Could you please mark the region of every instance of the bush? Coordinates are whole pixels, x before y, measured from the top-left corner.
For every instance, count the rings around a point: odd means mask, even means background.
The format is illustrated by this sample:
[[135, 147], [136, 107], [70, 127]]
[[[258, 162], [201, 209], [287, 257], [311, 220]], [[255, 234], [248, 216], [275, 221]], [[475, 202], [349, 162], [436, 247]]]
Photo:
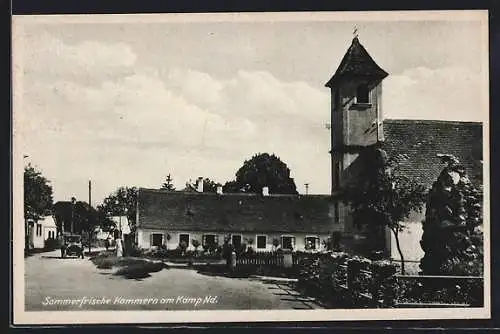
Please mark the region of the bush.
[[136, 279], [149, 277], [151, 272], [156, 272], [160, 271], [165, 267], [163, 263], [159, 262], [152, 262], [145, 261], [141, 262], [133, 263], [127, 266], [121, 268], [114, 274], [124, 276], [127, 278], [132, 278]]
[[148, 277], [150, 272], [156, 272], [162, 270], [166, 266], [161, 262], [153, 262], [145, 259], [130, 257], [117, 257], [106, 252], [102, 252], [97, 255], [89, 259], [97, 266], [98, 269], [109, 269], [118, 268], [114, 275], [121, 275], [130, 278], [141, 278]]
[[400, 279], [397, 288], [398, 302], [405, 303], [442, 303], [453, 304], [457, 303], [464, 304], [468, 304], [472, 306], [483, 306], [484, 302], [483, 297], [483, 279], [462, 279], [444, 278], [428, 279], [408, 278], [406, 279]]
[[188, 247], [188, 244], [184, 241], [183, 241], [179, 243], [178, 248], [180, 250], [182, 254], [185, 253]]
[[199, 245], [200, 247], [200, 242], [196, 239], [192, 239], [192, 245], [195, 249], [195, 255], [197, 255], [198, 249]]

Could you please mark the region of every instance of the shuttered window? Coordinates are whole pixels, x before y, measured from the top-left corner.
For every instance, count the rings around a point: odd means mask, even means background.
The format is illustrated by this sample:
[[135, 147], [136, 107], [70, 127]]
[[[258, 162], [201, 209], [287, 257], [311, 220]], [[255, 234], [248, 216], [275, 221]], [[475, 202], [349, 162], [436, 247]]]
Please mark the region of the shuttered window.
[[257, 249], [265, 249], [266, 247], [267, 241], [267, 237], [264, 235], [261, 235], [257, 236]]
[[308, 250], [315, 250], [319, 248], [319, 237], [315, 236], [307, 236], [305, 239], [305, 249]]
[[204, 246], [217, 245], [218, 243], [218, 236], [215, 234], [204, 234], [202, 240], [203, 247]]
[[154, 247], [161, 247], [163, 243], [163, 234], [159, 233], [152, 233], [151, 236], [151, 245]]
[[295, 237], [291, 236], [282, 236], [281, 244], [283, 249], [293, 250], [295, 246]]
[[369, 103], [369, 90], [367, 85], [365, 84], [363, 84], [357, 87], [356, 103]]
[[179, 237], [179, 245], [183, 243], [185, 243], [186, 247], [189, 247], [190, 243], [189, 236], [189, 234], [180, 234]]

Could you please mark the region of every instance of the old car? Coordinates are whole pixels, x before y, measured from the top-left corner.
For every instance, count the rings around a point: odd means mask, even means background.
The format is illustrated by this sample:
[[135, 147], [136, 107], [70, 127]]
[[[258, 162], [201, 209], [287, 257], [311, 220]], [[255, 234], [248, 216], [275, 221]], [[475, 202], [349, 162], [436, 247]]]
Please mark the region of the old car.
[[82, 239], [80, 235], [64, 235], [61, 247], [61, 258], [64, 258], [68, 256], [75, 256], [79, 257], [84, 258], [84, 250], [82, 242]]

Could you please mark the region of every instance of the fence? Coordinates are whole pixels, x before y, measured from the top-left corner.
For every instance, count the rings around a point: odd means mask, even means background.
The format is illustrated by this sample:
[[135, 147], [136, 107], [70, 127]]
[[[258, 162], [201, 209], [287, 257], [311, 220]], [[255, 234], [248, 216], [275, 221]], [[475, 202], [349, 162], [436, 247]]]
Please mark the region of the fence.
[[483, 277], [455, 276], [429, 276], [417, 275], [407, 276], [397, 274], [397, 267], [389, 261], [372, 261], [359, 257], [350, 257], [344, 253], [331, 253], [305, 257], [301, 260], [299, 275], [299, 287], [327, 302], [333, 307], [345, 308], [418, 307], [479, 307], [483, 305]]
[[237, 256], [236, 265], [239, 266], [244, 265], [249, 266], [247, 265], [262, 266], [283, 267], [283, 255], [275, 252], [259, 252], [252, 255], [247, 255]]
[[[284, 253], [280, 252], [262, 251], [264, 252], [257, 252], [249, 254], [247, 253], [241, 254], [237, 256], [236, 265], [239, 266], [243, 265], [248, 266], [270, 266], [279, 268], [284, 267]], [[309, 253], [301, 252], [292, 252], [292, 266], [298, 267], [300, 262], [303, 258], [308, 256]]]

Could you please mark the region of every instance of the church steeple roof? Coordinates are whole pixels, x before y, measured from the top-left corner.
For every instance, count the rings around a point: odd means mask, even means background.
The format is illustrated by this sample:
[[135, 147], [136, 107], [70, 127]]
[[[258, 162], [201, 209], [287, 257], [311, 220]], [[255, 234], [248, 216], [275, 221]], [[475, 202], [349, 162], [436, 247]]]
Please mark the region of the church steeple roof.
[[360, 42], [357, 36], [353, 38], [352, 43], [343, 58], [337, 70], [330, 80], [326, 84], [325, 86], [330, 88], [334, 86], [344, 79], [349, 79], [355, 77], [367, 77], [375, 79], [383, 79], [388, 76], [388, 73], [378, 66]]

